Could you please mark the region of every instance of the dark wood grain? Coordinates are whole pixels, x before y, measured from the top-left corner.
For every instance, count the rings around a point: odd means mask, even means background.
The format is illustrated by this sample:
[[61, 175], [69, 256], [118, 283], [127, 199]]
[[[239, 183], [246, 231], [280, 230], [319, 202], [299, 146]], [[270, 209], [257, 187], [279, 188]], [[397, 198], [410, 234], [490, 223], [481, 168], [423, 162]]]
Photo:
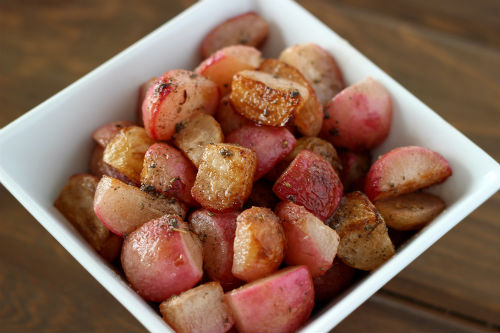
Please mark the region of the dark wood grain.
[[486, 332], [497, 332], [495, 328], [476, 324], [469, 321], [422, 306], [415, 305], [413, 302], [404, 301], [399, 298], [378, 293], [356, 310], [332, 331], [341, 333], [378, 331], [387, 332]]
[[357, 10], [376, 13], [381, 15], [389, 19], [402, 20], [431, 30], [444, 32], [456, 38], [461, 38], [466, 39], [473, 44], [479, 44], [486, 45], [498, 50], [500, 46], [500, 40], [498, 37], [498, 32], [500, 28], [500, 2], [495, 0], [481, 0], [472, 2], [467, 0], [446, 0], [432, 1], [410, 0], [394, 0], [389, 4], [383, 0], [337, 0], [336, 6], [343, 6]]
[[[499, 31], [499, 3], [492, 0], [464, 1], [441, 0], [429, 2], [409, 0], [392, 2], [359, 0], [304, 0], [297, 1], [331, 27], [496, 159], [500, 159], [499, 83], [500, 63], [498, 55]], [[24, 1], [0, 1], [0, 128], [111, 57], [195, 2], [191, 0], [164, 1], [114, 0], [100, 1], [66, 0]], [[487, 331], [492, 328], [498, 330], [500, 325], [499, 303], [500, 297], [499, 277], [500, 245], [499, 241], [500, 197], [497, 193], [388, 284], [384, 289], [340, 324], [336, 331]], [[143, 327], [88, 274], [17, 202], [4, 188], [0, 187], [1, 252], [0, 267], [3, 274], [0, 278], [0, 331], [144, 331]]]

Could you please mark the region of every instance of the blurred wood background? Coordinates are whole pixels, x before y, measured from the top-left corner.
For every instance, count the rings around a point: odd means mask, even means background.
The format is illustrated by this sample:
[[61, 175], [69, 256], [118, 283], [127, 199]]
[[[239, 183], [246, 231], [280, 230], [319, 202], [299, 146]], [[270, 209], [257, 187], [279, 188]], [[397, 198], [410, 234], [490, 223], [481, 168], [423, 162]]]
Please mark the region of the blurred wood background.
[[[497, 0], [437, 0], [433, 1], [401, 0], [388, 1], [378, 0], [298, 0], [301, 4], [347, 40], [497, 160], [500, 156], [499, 80], [500, 4]], [[4, 126], [145, 35], [192, 4], [194, 0], [123, 0], [37, 0], [2, 0], [0, 4], [0, 127]], [[500, 327], [499, 303], [500, 299], [499, 271], [500, 248], [499, 237], [500, 195], [496, 194], [402, 272], [336, 328], [337, 332], [382, 331], [498, 331]], [[0, 331], [144, 331], [143, 327], [78, 264], [29, 214], [4, 188], [0, 186], [0, 299]], [[56, 152], [48, 158], [58, 158]]]

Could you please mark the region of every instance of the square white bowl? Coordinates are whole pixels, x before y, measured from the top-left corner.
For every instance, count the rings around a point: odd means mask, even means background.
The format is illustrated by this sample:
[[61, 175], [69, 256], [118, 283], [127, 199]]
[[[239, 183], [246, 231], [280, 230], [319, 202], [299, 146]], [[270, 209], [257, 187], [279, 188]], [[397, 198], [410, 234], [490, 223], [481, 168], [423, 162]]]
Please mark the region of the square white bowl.
[[265, 57], [276, 57], [284, 47], [299, 43], [316, 42], [334, 55], [342, 70], [348, 85], [369, 76], [379, 80], [389, 91], [393, 99], [394, 111], [393, 125], [388, 139], [374, 152], [375, 156], [398, 146], [409, 145], [421, 145], [439, 152], [448, 160], [453, 169], [453, 177], [432, 190], [446, 200], [447, 208], [434, 221], [417, 234], [387, 262], [334, 300], [323, 310], [311, 319], [301, 332], [326, 332], [336, 325], [417, 257], [500, 188], [500, 167], [494, 160], [321, 22], [291, 0], [205, 0], [196, 4], [127, 49], [4, 128], [0, 130], [0, 181], [49, 232], [119, 301], [149, 330], [155, 332], [173, 332], [152, 307], [139, 297], [94, 251], [54, 207], [53, 203], [69, 176], [75, 173], [86, 171], [91, 150], [93, 144], [90, 135], [95, 128], [110, 121], [120, 119], [134, 119], [138, 87], [149, 78], [175, 68], [193, 69], [199, 62], [199, 45], [205, 34], [218, 23], [232, 16], [251, 10], [258, 12], [271, 23], [271, 34], [263, 50]]

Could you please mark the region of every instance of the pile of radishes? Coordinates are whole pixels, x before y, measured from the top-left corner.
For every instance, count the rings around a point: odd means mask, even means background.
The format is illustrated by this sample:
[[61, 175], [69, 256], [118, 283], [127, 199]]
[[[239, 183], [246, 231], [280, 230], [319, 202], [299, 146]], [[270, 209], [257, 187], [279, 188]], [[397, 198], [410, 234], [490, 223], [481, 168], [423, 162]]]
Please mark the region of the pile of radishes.
[[390, 130], [393, 109], [390, 94], [379, 82], [370, 77], [345, 88], [341, 72], [331, 54], [315, 44], [295, 45], [283, 51], [279, 59], [262, 59], [258, 46], [265, 41], [269, 25], [256, 13], [245, 13], [220, 24], [207, 35], [202, 44], [203, 61], [194, 71], [174, 69], [150, 80], [141, 87], [139, 122], [119, 121], [105, 125], [92, 133], [96, 143], [91, 162], [91, 173], [72, 176], [54, 204], [100, 254], [111, 262], [121, 254], [121, 267], [132, 288], [148, 301], [157, 302], [164, 318], [177, 332], [226, 332], [234, 326], [240, 332], [293, 332], [306, 322], [316, 302], [328, 301], [349, 285], [357, 269], [370, 271], [384, 263], [395, 251], [387, 226], [396, 230], [414, 230], [425, 225], [444, 209], [444, 201], [420, 189], [442, 182], [451, 175], [451, 168], [441, 155], [423, 147], [410, 146], [397, 148], [380, 157], [372, 165], [369, 150], [383, 142]]

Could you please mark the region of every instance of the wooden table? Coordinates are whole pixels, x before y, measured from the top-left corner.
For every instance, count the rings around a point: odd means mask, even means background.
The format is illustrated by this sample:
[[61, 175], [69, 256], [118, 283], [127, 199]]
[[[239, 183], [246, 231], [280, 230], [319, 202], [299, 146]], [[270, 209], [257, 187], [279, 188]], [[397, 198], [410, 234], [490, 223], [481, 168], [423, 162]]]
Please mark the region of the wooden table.
[[[378, 0], [301, 0], [300, 3], [350, 42], [498, 161], [500, 156], [499, 125], [499, 22], [500, 4], [495, 0], [437, 0], [433, 1], [403, 0], [388, 1]], [[10, 122], [86, 73], [192, 4], [193, 0], [164, 1], [66, 0], [28, 1], [5, 0], [0, 3], [0, 128]], [[334, 331], [498, 331], [500, 327], [499, 302], [500, 297], [499, 282], [499, 196], [498, 192], [338, 326]], [[0, 265], [1, 274], [0, 331], [144, 331], [143, 327], [78, 264], [26, 211], [4, 188], [0, 187], [1, 254]]]

